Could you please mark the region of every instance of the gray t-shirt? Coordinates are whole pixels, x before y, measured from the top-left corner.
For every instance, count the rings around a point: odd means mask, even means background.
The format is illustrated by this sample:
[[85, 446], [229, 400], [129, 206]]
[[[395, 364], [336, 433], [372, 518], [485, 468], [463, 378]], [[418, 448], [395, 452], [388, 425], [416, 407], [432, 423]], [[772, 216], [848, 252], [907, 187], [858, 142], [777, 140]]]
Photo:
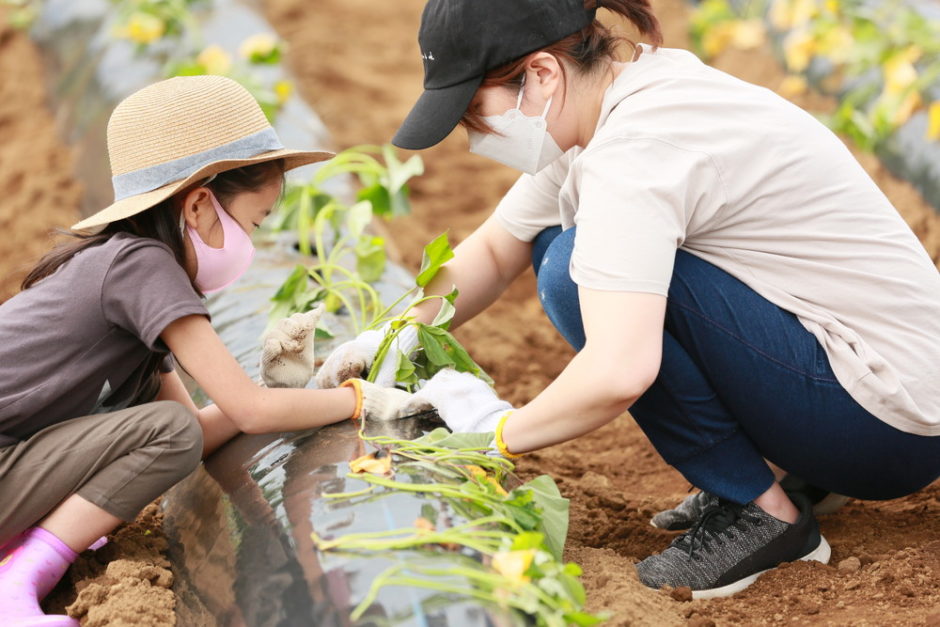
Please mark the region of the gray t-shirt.
[[118, 234], [102, 245], [83, 250], [47, 278], [0, 305], [0, 446], [10, 445], [56, 423], [86, 415], [120, 409], [138, 402], [143, 392], [152, 388], [156, 371], [172, 371], [172, 357], [159, 336], [170, 323], [189, 314], [209, 315], [206, 309], [169, 247], [153, 239]]

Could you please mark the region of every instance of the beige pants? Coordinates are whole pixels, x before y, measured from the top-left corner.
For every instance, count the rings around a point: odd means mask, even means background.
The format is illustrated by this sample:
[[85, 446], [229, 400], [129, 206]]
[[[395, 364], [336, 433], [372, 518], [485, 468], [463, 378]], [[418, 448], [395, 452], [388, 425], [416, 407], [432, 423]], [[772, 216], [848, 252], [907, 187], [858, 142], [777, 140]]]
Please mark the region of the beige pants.
[[147, 403], [114, 412], [77, 418], [48, 427], [24, 441], [0, 448], [0, 545], [40, 520], [69, 496], [76, 493], [115, 516], [125, 520], [132, 520], [143, 507], [193, 471], [201, 460], [202, 432], [197, 420], [187, 408], [177, 402], [161, 401]]

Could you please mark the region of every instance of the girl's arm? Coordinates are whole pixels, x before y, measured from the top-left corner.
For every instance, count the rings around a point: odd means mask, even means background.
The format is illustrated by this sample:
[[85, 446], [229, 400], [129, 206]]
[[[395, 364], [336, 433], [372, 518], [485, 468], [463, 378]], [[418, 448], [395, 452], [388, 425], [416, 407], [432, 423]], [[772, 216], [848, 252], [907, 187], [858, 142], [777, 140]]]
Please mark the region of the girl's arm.
[[[522, 273], [530, 263], [532, 245], [513, 236], [492, 215], [455, 249], [455, 257], [442, 267], [434, 279], [425, 290], [426, 295], [447, 295], [455, 285], [459, 291], [452, 328], [457, 327], [484, 310], [502, 294], [512, 281]], [[434, 299], [414, 309], [417, 320], [427, 323], [432, 321], [440, 309], [440, 303]]]
[[225, 415], [215, 403], [198, 410], [177, 372], [173, 372], [161, 374], [161, 390], [156, 400], [170, 400], [178, 402], [190, 409], [199, 421], [202, 429], [204, 442], [203, 453], [203, 458], [208, 456], [223, 444], [241, 432], [234, 422]]
[[586, 345], [551, 384], [531, 402], [514, 412], [505, 425], [503, 432], [504, 441], [511, 452], [518, 453], [534, 450], [572, 439], [598, 428], [628, 409], [652, 384], [658, 374], [661, 358], [666, 298], [655, 294], [598, 291], [581, 287], [579, 291]]
[[[178, 319], [167, 327], [160, 335], [184, 370], [189, 373], [215, 403], [214, 410], [209, 407], [199, 412], [201, 422], [204, 418], [215, 436], [221, 437], [235, 428], [246, 433], [263, 433], [306, 429], [342, 421], [352, 416], [356, 406], [356, 392], [350, 388], [323, 390], [262, 388], [252, 381], [230, 353], [204, 316], [192, 315]], [[215, 446], [221, 444], [224, 440], [215, 442]]]

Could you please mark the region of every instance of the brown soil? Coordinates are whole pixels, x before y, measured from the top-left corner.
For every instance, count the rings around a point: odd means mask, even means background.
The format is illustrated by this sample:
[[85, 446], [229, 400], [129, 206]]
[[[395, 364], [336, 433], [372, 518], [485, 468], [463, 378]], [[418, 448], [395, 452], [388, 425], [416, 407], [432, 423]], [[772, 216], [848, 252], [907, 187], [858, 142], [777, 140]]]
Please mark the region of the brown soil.
[[[820, 523], [833, 548], [832, 566], [797, 564], [768, 573], [744, 593], [719, 601], [680, 601], [682, 595], [649, 590], [638, 583], [631, 562], [665, 547], [672, 535], [649, 526], [650, 513], [674, 504], [686, 495], [689, 485], [660, 459], [628, 415], [594, 433], [530, 456], [521, 463], [522, 474], [552, 473], [571, 502], [572, 521], [567, 557], [583, 565], [590, 609], [613, 612], [612, 625], [813, 623], [887, 625], [938, 624], [940, 601], [940, 482], [911, 497], [880, 503], [855, 502]], [[303, 95], [322, 117], [338, 148], [388, 141], [421, 90], [421, 62], [415, 36], [424, 0], [377, 3], [370, 0], [321, 0], [313, 12], [305, 0], [265, 0], [268, 17], [291, 46], [289, 60]], [[407, 267], [417, 268], [423, 245], [448, 228], [453, 240], [460, 241], [484, 220], [516, 176], [515, 172], [467, 152], [466, 136], [459, 130], [441, 144], [422, 153], [428, 173], [413, 185], [414, 214], [389, 225]], [[526, 274], [487, 312], [459, 330], [459, 337], [497, 381], [504, 398], [518, 404], [529, 400], [558, 374], [573, 354], [540, 310], [531, 273]], [[909, 185], [891, 176], [872, 156], [855, 153], [921, 238], [935, 261], [940, 262], [940, 218]], [[776, 90], [784, 76], [768, 50], [726, 53], [715, 62], [719, 68]], [[687, 6], [680, 0], [653, 1], [664, 27], [667, 47], [687, 47]], [[831, 109], [831, 101], [809, 94], [797, 102], [815, 112]], [[858, 558], [859, 569], [851, 570], [853, 559], [841, 571], [836, 565], [850, 557]]]

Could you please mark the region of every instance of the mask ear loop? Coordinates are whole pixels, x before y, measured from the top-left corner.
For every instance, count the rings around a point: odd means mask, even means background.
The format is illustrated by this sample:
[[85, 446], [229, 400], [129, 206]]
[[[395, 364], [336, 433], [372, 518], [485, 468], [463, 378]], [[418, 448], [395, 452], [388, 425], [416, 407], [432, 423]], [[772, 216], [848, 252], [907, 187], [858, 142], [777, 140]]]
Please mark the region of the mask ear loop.
[[[185, 219], [184, 210], [181, 209], [180, 213], [179, 226], [180, 231], [181, 235], [185, 233]], [[206, 179], [200, 186], [206, 186], [216, 178], [218, 174], [213, 174]]]
[[[523, 76], [519, 94], [517, 100], [516, 109], [521, 110], [521, 103], [523, 98], [526, 79], [525, 73]], [[550, 97], [547, 102], [540, 117], [541, 119], [546, 120], [547, 115], [551, 107], [553, 101], [553, 97]]]

